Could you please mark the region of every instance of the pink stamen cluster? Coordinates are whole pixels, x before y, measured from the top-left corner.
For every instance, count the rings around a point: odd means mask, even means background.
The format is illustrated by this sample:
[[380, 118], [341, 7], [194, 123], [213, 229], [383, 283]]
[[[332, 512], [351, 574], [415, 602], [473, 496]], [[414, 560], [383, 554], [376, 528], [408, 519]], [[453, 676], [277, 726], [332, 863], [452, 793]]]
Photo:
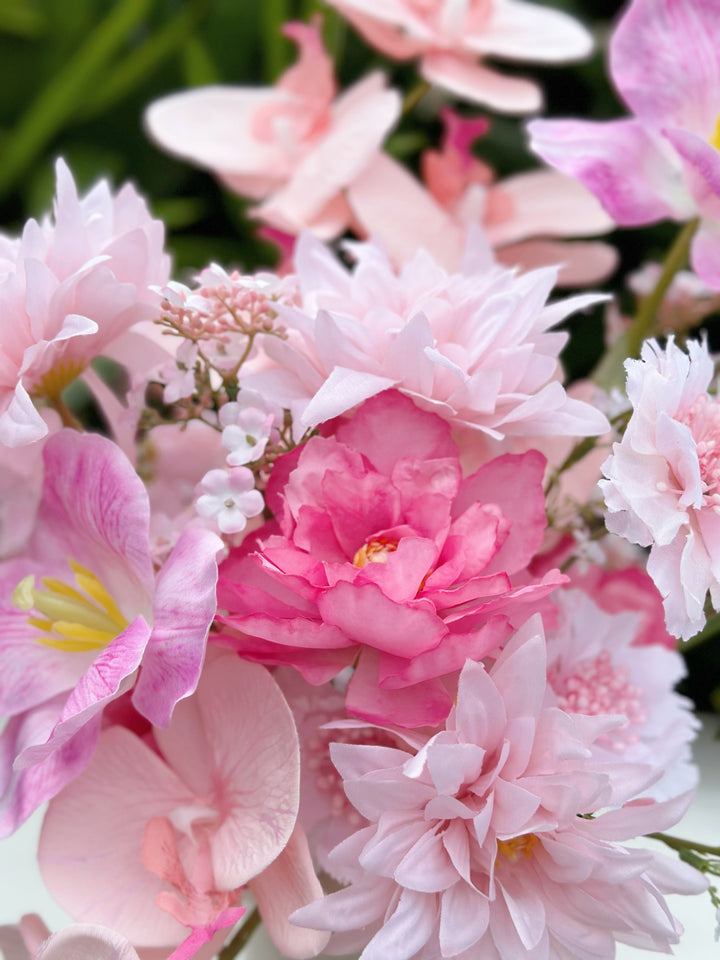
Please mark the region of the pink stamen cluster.
[[679, 415], [678, 419], [689, 427], [695, 441], [699, 468], [703, 489], [705, 504], [720, 513], [720, 402], [703, 392], [697, 396], [689, 407]]
[[227, 334], [236, 333], [250, 336], [260, 333], [272, 333], [278, 336], [285, 336], [284, 328], [275, 326], [276, 314], [270, 299], [255, 286], [248, 285], [247, 280], [236, 270], [227, 276], [227, 282], [214, 285], [203, 285], [194, 291], [175, 285], [164, 292], [166, 296], [162, 303], [163, 319], [181, 335], [194, 341], [214, 339], [227, 343]]
[[551, 676], [551, 684], [558, 698], [558, 705], [568, 713], [590, 716], [620, 714], [627, 717], [627, 723], [597, 740], [619, 752], [639, 740], [638, 736], [630, 728], [644, 723], [647, 719], [647, 712], [642, 703], [643, 690], [628, 680], [626, 667], [613, 665], [609, 651], [602, 651], [597, 657], [584, 659], [575, 664], [573, 673], [568, 676]]
[[338, 742], [377, 746], [395, 745], [395, 740], [381, 729], [363, 728], [350, 729], [318, 729], [308, 740], [306, 746], [308, 756], [306, 760], [308, 770], [312, 771], [316, 788], [320, 793], [325, 794], [331, 817], [341, 817], [352, 827], [356, 829], [364, 825], [366, 821], [358, 812], [348, 799], [344, 789], [343, 779], [331, 760], [329, 746], [333, 742]]

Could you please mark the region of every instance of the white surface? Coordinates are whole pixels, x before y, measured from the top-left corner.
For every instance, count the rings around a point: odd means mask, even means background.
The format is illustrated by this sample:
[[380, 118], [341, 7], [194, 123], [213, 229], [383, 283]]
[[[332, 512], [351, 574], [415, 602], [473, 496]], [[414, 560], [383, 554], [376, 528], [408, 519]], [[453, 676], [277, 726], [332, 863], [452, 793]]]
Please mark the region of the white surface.
[[[53, 901], [43, 886], [35, 860], [35, 850], [43, 815], [39, 812], [10, 838], [0, 843], [0, 924], [14, 923], [25, 913], [34, 912], [39, 914], [52, 930], [64, 926], [70, 919]], [[702, 771], [701, 786], [684, 820], [670, 832], [674, 835], [713, 845], [720, 845], [720, 742], [714, 740], [720, 721], [718, 717], [708, 717], [696, 745], [695, 754]], [[674, 913], [684, 925], [685, 931], [680, 944], [674, 948], [674, 955], [682, 960], [720, 960], [720, 944], [713, 939], [716, 923], [709, 897], [704, 894], [696, 897], [671, 896], [668, 900]], [[260, 929], [254, 936], [246, 956], [247, 960], [274, 960], [279, 956]], [[620, 945], [617, 952], [617, 960], [637, 960], [660, 955]], [[667, 850], [660, 843], [657, 848]]]

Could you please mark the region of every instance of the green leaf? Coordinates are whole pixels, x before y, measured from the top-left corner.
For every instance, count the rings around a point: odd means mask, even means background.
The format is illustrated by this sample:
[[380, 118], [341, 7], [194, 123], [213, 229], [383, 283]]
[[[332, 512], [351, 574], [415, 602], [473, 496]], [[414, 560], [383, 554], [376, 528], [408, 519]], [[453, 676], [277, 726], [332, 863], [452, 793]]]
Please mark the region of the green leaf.
[[34, 38], [43, 33], [47, 28], [47, 19], [37, 6], [22, 0], [5, 0], [0, 3], [0, 33], [12, 34], [25, 38]]
[[152, 0], [120, 0], [87, 38], [64, 68], [43, 88], [8, 139], [0, 164], [0, 195], [6, 194], [34, 161], [54, 135], [66, 125], [78, 107], [88, 95], [91, 86], [133, 29], [145, 15]]
[[195, 35], [187, 38], [182, 50], [184, 76], [187, 87], [217, 84], [221, 83], [221, 75], [210, 51], [204, 41]]

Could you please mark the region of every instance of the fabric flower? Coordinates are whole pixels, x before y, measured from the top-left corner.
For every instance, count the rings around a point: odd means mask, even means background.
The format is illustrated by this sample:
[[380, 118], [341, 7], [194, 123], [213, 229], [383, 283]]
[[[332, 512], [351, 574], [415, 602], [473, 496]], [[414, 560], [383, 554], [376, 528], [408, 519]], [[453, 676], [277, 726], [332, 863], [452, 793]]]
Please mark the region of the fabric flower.
[[547, 268], [518, 276], [493, 264], [483, 238], [476, 233], [468, 244], [461, 272], [449, 274], [423, 250], [396, 271], [383, 251], [373, 244], [351, 245], [358, 264], [350, 272], [324, 246], [306, 234], [297, 242], [296, 265], [302, 305], [277, 304], [278, 315], [287, 328], [287, 340], [267, 339], [263, 345], [267, 360], [259, 371], [240, 375], [243, 383], [292, 412], [295, 440], [311, 429], [390, 387], [397, 387], [419, 405], [454, 423], [499, 439], [507, 435], [598, 434], [609, 429], [604, 415], [587, 404], [568, 398], [558, 378], [560, 374], [558, 356], [567, 336], [551, 329], [574, 311], [604, 298], [590, 293], [547, 306], [546, 301], [556, 281], [557, 269]]
[[45, 476], [37, 523], [25, 554], [0, 565], [0, 716], [10, 717], [0, 737], [0, 833], [8, 835], [35, 809], [87, 765], [97, 739], [103, 706], [132, 687], [135, 708], [154, 724], [167, 725], [176, 702], [194, 691], [203, 662], [207, 635], [215, 610], [216, 554], [222, 541], [207, 529], [187, 529], [156, 576], [149, 555], [147, 494], [141, 481], [121, 451], [106, 438], [64, 430], [49, 439], [44, 450]]
[[714, 608], [720, 608], [720, 434], [720, 403], [707, 392], [715, 371], [705, 342], [689, 341], [687, 355], [670, 338], [664, 350], [653, 340], [644, 343], [640, 360], [626, 360], [628, 398], [634, 408], [621, 442], [614, 444], [612, 454], [602, 467], [606, 479], [600, 482], [608, 510], [606, 521], [609, 530], [640, 546], [650, 547], [647, 569], [663, 598], [667, 628], [672, 635], [688, 639], [702, 629], [705, 622], [704, 607], [708, 591]]
[[43, 879], [58, 902], [76, 919], [107, 924], [128, 938], [136, 947], [171, 947], [186, 938], [188, 926], [195, 932], [234, 924], [242, 911], [238, 906], [243, 888], [249, 883], [270, 934], [286, 956], [298, 958], [316, 955], [327, 940], [325, 934], [290, 928], [287, 914], [321, 893], [303, 837], [296, 831], [299, 767], [298, 743], [291, 713], [271, 675], [264, 669], [227, 654], [214, 658], [205, 668], [195, 695], [179, 704], [167, 729], [154, 729], [152, 746], [121, 726], [103, 731], [93, 763], [49, 805], [41, 835], [38, 857]]
[[515, 175], [496, 181], [494, 171], [471, 153], [472, 142], [490, 126], [485, 119], [468, 120], [447, 109], [441, 112], [445, 127], [441, 150], [424, 150], [420, 159], [424, 188], [407, 169], [385, 154], [379, 154], [348, 189], [348, 199], [365, 234], [381, 240], [394, 262], [401, 264], [412, 257], [418, 248], [424, 248], [450, 272], [460, 269], [468, 228], [473, 224], [481, 224], [499, 262], [524, 269], [560, 264], [558, 282], [563, 285], [584, 285], [605, 279], [618, 262], [615, 250], [603, 242], [569, 242], [555, 238], [592, 236], [613, 230], [614, 222], [591, 193], [576, 181], [553, 170], [537, 170]]
[[207, 87], [168, 96], [152, 104], [145, 117], [149, 132], [162, 148], [215, 173], [230, 190], [261, 202], [253, 214], [284, 233], [295, 234], [306, 228], [328, 239], [343, 233], [352, 218], [342, 193], [375, 153], [401, 113], [400, 94], [386, 88], [383, 76], [378, 71], [364, 78], [335, 99], [336, 87], [331, 59], [324, 49], [318, 24], [287, 23], [282, 31], [299, 46], [300, 60], [283, 74], [273, 88]]
[[593, 755], [604, 761], [619, 756], [625, 761], [652, 765], [663, 775], [645, 794], [656, 799], [668, 799], [694, 788], [697, 783], [697, 770], [691, 762], [690, 745], [699, 725], [692, 712], [692, 702], [673, 691], [686, 672], [681, 655], [658, 644], [636, 645], [636, 637], [642, 630], [642, 617], [633, 611], [606, 614], [583, 590], [563, 589], [553, 593], [552, 601], [559, 613], [557, 626], [547, 631], [548, 683], [560, 707], [570, 714], [589, 715], [607, 714], [626, 717], [625, 723], [598, 737], [591, 747]]
[[541, 105], [541, 91], [534, 82], [501, 74], [479, 61], [486, 56], [539, 63], [567, 62], [587, 56], [592, 48], [592, 38], [582, 26], [566, 14], [540, 5], [512, 0], [474, 0], [459, 4], [451, 0], [395, 0], [391, 4], [379, 0], [327, 0], [357, 28], [368, 42], [388, 56], [401, 60], [420, 57], [420, 76], [460, 97], [487, 105], [500, 112], [525, 113], [537, 110]]
[[572, 717], [545, 703], [545, 645], [539, 618], [533, 618], [511, 639], [489, 672], [480, 663], [468, 662], [461, 673], [456, 702], [444, 728], [430, 737], [406, 737], [409, 750], [337, 743], [331, 748], [333, 761], [344, 778], [347, 795], [369, 824], [333, 850], [330, 858], [352, 875], [351, 885], [293, 914], [293, 920], [333, 931], [329, 950], [339, 953], [360, 952], [361, 960], [455, 958], [612, 960], [617, 941], [662, 951], [677, 941], [680, 929], [660, 895], [664, 892], [693, 892], [705, 888], [705, 878], [684, 864], [618, 845], [638, 833], [665, 828], [681, 817], [690, 795], [668, 803], [632, 803], [643, 784], [642, 768], [629, 764], [595, 766], [588, 753], [593, 741], [617, 725], [615, 717]]
[[199, 484], [199, 488], [202, 492], [196, 503], [196, 510], [201, 517], [215, 520], [220, 531], [226, 534], [234, 534], [244, 530], [248, 519], [259, 515], [264, 510], [264, 500], [261, 492], [255, 489], [255, 478], [252, 472], [244, 467], [236, 467], [230, 470], [215, 469], [208, 472]]
[[323, 683], [351, 664], [356, 664], [347, 692], [347, 711], [365, 718], [409, 726], [441, 723], [452, 704], [453, 681], [467, 658], [479, 659], [497, 648], [509, 634], [512, 617], [527, 618], [527, 604], [536, 604], [564, 579], [556, 570], [537, 580], [529, 580], [524, 570], [541, 543], [546, 525], [542, 487], [544, 460], [538, 453], [498, 457], [463, 480], [456, 448], [445, 421], [416, 407], [409, 399], [391, 390], [363, 404], [352, 420], [339, 423], [333, 437], [316, 437], [276, 462], [265, 496], [277, 519], [254, 533], [222, 563], [218, 592], [223, 635], [215, 638], [257, 662], [294, 665], [310, 683]]
[[575, 120], [536, 120], [529, 124], [532, 147], [545, 161], [579, 180], [596, 195], [610, 215], [621, 225], [640, 225], [666, 219], [683, 221], [699, 215], [701, 223], [690, 250], [691, 267], [710, 288], [720, 290], [720, 160], [718, 130], [720, 95], [720, 56], [717, 45], [718, 3], [712, 0], [633, 0], [613, 33], [610, 43], [610, 72], [621, 97], [635, 116], [631, 118], [601, 123]]
[[115, 196], [106, 181], [101, 181], [85, 196], [79, 199], [71, 173], [61, 159], [56, 164], [57, 186], [53, 220], [27, 221], [21, 239], [12, 246], [8, 261], [0, 260], [0, 344], [0, 443], [13, 447], [40, 439], [47, 433], [47, 426], [33, 403], [33, 397], [53, 399], [88, 366], [90, 360], [103, 353], [137, 322], [149, 320], [157, 314], [158, 298], [150, 286], [167, 282], [169, 259], [163, 251], [164, 229], [162, 222], [152, 219], [144, 201], [129, 183]]

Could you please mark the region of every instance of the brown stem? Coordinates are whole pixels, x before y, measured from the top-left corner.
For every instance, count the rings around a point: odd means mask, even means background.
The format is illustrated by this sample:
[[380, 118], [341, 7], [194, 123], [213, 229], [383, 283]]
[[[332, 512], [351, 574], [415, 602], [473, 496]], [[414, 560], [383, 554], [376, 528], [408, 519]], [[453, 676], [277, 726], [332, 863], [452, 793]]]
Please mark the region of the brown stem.
[[233, 938], [229, 942], [218, 954], [218, 960], [234, 960], [247, 945], [251, 937], [261, 922], [261, 918], [257, 906], [247, 916], [244, 922]]

